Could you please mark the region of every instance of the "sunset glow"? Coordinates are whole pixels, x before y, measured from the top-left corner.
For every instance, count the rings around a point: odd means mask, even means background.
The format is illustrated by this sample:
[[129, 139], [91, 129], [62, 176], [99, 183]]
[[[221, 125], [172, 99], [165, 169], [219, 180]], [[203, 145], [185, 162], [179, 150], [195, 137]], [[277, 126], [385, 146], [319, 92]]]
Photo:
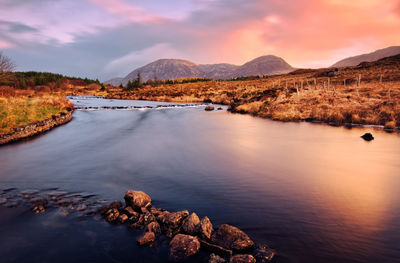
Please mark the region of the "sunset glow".
[[290, 1], [266, 0], [247, 1], [239, 0], [180, 0], [168, 1], [120, 0], [116, 1], [92, 0], [81, 1], [59, 0], [22, 1], [0, 0], [0, 48], [15, 59], [20, 70], [51, 70], [66, 74], [79, 75], [83, 74], [104, 79], [117, 76], [123, 76], [135, 68], [160, 58], [178, 58], [187, 59], [197, 63], [225, 63], [242, 64], [258, 56], [270, 54], [279, 56], [295, 67], [326, 67], [345, 57], [373, 51], [383, 47], [400, 44], [400, 35], [396, 33], [400, 27], [400, 2], [396, 0], [381, 1], [307, 0]]

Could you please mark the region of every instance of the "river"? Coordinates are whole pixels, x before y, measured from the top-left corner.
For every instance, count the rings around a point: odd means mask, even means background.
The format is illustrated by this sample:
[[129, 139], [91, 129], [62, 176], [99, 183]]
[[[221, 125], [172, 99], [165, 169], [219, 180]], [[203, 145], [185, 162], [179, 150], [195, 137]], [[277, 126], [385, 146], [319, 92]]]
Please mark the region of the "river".
[[[273, 262], [400, 262], [400, 136], [396, 133], [389, 133], [373, 128], [349, 128], [307, 123], [286, 123], [226, 112], [226, 107], [219, 111], [206, 112], [203, 105], [177, 106], [168, 103], [112, 100], [86, 97], [73, 97], [72, 101], [84, 110], [76, 110], [71, 122], [33, 139], [0, 147], [0, 194], [5, 196], [28, 189], [54, 190], [94, 195], [95, 199], [107, 201], [121, 200], [127, 189], [143, 190], [152, 197], [154, 206], [174, 211], [187, 209], [196, 212], [200, 217], [208, 216], [215, 227], [226, 222], [237, 226], [247, 233], [255, 242], [267, 244], [278, 252]], [[168, 258], [168, 240], [161, 238], [154, 248], [138, 248], [134, 240], [143, 232], [118, 225], [110, 225], [95, 216], [62, 215], [57, 209], [50, 209], [43, 214], [35, 215], [27, 207], [15, 205], [12, 209], [4, 205], [0, 209], [0, 257], [3, 262], [166, 262]], [[359, 137], [366, 132], [373, 132], [375, 140], [368, 143]], [[202, 261], [206, 255], [199, 255], [192, 261]], [[119, 106], [124, 109], [108, 109]]]

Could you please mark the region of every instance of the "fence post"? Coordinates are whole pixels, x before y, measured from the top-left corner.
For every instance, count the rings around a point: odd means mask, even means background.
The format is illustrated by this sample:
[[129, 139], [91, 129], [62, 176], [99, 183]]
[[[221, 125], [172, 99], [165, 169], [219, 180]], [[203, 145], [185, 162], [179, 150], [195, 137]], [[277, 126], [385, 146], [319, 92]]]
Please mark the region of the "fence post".
[[356, 89], [357, 95], [359, 98], [359, 89], [361, 81], [361, 74], [358, 75], [357, 84], [357, 88]]

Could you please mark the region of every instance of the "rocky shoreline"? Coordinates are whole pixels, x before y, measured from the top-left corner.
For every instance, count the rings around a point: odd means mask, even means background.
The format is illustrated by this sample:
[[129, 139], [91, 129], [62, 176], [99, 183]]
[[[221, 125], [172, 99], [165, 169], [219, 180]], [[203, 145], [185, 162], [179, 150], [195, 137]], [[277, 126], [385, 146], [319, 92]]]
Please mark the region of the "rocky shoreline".
[[156, 208], [151, 205], [151, 197], [144, 192], [130, 190], [125, 193], [124, 199], [125, 201], [125, 207], [121, 201], [115, 201], [102, 208], [100, 212], [107, 222], [114, 224], [124, 224], [131, 228], [144, 230], [144, 234], [137, 240], [138, 246], [153, 246], [157, 235], [164, 235], [171, 239], [169, 244], [170, 254], [170, 259], [174, 261], [183, 261], [190, 260], [190, 257], [199, 253], [201, 249], [210, 252], [209, 263], [220, 263], [224, 262], [239, 263], [243, 263], [270, 262], [274, 256], [274, 251], [265, 245], [257, 245], [252, 241], [248, 235], [238, 228], [224, 223], [215, 230], [209, 218], [205, 216], [201, 220], [196, 213], [185, 210], [175, 212], [171, 212], [160, 208]]
[[6, 144], [27, 138], [41, 134], [51, 129], [61, 125], [67, 123], [72, 120], [72, 111], [66, 112], [68, 113], [61, 112], [59, 116], [52, 115], [54, 117], [40, 121], [23, 126], [15, 128], [13, 132], [5, 134], [0, 134], [0, 145]]

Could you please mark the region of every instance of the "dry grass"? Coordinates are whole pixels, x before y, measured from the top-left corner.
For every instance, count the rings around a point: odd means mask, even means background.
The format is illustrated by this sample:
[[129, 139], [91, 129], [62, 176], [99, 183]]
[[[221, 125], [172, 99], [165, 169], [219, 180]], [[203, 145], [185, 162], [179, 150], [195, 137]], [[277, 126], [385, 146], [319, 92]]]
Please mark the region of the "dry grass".
[[0, 97], [0, 133], [9, 133], [15, 128], [49, 118], [71, 110], [73, 106], [65, 97], [57, 95], [52, 95], [48, 94], [34, 97], [26, 96], [20, 94], [17, 96]]
[[[242, 81], [215, 81], [168, 85], [153, 87], [148, 86], [134, 91], [111, 90], [107, 96], [117, 98], [180, 102], [197, 102], [210, 101], [214, 103], [230, 105], [233, 112], [245, 113], [277, 120], [288, 121], [311, 120], [339, 124], [369, 124], [386, 126], [386, 128], [400, 127], [400, 63], [377, 65], [367, 67], [349, 67], [339, 69], [339, 74], [329, 77], [325, 74], [331, 69], [309, 70], [301, 70], [289, 74], [269, 77], [261, 79]], [[357, 85], [357, 77], [361, 75], [361, 85]]]

